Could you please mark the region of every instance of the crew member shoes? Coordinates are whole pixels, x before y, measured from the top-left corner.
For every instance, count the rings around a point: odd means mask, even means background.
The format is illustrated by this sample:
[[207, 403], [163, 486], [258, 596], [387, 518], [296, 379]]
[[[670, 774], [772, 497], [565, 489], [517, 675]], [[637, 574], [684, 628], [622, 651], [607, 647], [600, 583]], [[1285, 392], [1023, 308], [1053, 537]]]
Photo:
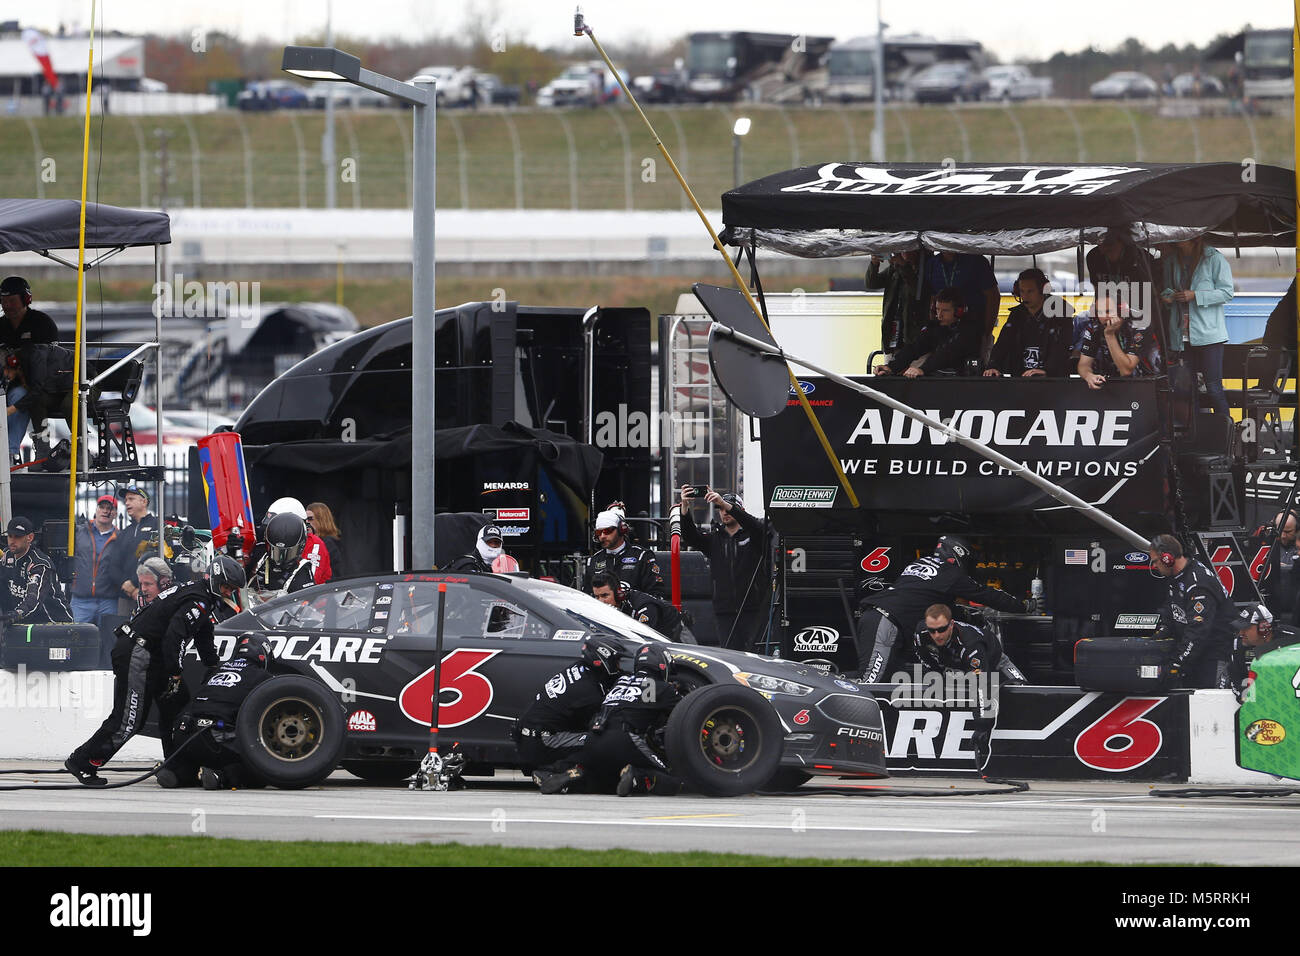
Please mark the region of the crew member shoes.
[[73, 754], [64, 761], [64, 767], [70, 773], [83, 785], [91, 787], [98, 787], [105, 786], [107, 781], [97, 775], [97, 770], [100, 765], [85, 758], [78, 758]]

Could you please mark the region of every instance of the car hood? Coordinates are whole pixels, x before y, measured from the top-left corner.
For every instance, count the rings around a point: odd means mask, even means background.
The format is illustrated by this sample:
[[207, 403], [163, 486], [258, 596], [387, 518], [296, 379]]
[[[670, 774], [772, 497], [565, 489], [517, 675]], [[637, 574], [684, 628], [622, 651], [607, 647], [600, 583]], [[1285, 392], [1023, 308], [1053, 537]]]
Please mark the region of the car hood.
[[737, 673], [757, 674], [778, 678], [811, 687], [818, 691], [829, 693], [849, 691], [868, 693], [861, 686], [844, 678], [829, 674], [809, 664], [718, 647], [672, 643], [665, 645], [680, 668], [699, 670], [712, 676], [722, 671], [721, 677], [729, 677], [734, 680]]

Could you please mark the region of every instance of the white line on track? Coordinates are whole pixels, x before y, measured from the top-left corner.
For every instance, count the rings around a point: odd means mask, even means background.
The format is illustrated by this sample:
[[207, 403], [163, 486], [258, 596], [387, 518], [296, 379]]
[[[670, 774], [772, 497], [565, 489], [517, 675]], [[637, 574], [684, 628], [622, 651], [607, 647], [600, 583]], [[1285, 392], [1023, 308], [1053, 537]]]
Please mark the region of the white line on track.
[[[606, 826], [689, 827], [776, 830], [792, 830], [791, 823], [763, 823], [612, 819], [608, 820], [579, 820], [559, 818], [519, 818], [507, 816], [500, 821], [515, 824], [572, 825], [577, 826], [601, 825]], [[362, 815], [319, 814], [314, 819], [337, 820], [349, 819], [356, 820], [468, 823], [494, 823], [497, 819], [490, 816]], [[894, 832], [952, 834], [971, 834], [981, 831], [973, 829], [953, 829], [875, 826], [831, 826], [803, 825], [799, 830], [867, 832]]]

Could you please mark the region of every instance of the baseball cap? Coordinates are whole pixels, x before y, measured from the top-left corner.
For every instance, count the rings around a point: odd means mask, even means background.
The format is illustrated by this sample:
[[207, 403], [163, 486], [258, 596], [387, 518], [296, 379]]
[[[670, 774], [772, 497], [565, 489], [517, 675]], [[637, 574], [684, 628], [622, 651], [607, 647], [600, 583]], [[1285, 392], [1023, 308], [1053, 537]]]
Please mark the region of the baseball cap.
[[621, 520], [621, 516], [617, 511], [611, 510], [599, 512], [595, 522], [595, 530], [616, 529], [620, 526]]
[[30, 294], [31, 290], [28, 282], [23, 277], [17, 276], [8, 276], [0, 284], [0, 294]]
[[118, 503], [118, 499], [110, 494], [102, 494], [96, 501], [97, 506], [106, 501], [110, 502], [116, 509]]
[[494, 538], [499, 540], [503, 540], [503, 535], [499, 527], [492, 525], [486, 525], [480, 532], [480, 539], [485, 541]]
[[148, 503], [150, 499], [148, 492], [143, 488], [137, 485], [133, 485], [118, 490], [121, 497], [130, 494], [135, 494], [141, 496]]
[[21, 536], [35, 533], [35, 526], [31, 519], [20, 516], [16, 516], [8, 523], [6, 534], [9, 535]]
[[1273, 620], [1273, 615], [1265, 605], [1256, 603], [1248, 605], [1240, 609], [1232, 624], [1233, 630], [1240, 631], [1256, 624], [1271, 624]]

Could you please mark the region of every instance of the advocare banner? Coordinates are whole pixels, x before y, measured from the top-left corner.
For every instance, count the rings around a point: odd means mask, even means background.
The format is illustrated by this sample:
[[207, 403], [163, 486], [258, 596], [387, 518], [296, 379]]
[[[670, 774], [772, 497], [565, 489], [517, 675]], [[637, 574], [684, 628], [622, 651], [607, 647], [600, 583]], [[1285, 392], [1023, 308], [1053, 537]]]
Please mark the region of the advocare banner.
[[[1165, 456], [1159, 443], [1156, 386], [1154, 379], [1111, 380], [1100, 391], [1089, 390], [1081, 380], [871, 377], [861, 381], [988, 446], [1109, 513], [1159, 513], [1164, 505]], [[800, 383], [864, 509], [909, 512], [1017, 513], [1066, 507], [1037, 487], [937, 430], [827, 379], [806, 376]], [[777, 524], [795, 509], [848, 509], [850, 505], [793, 393], [786, 410], [761, 424], [762, 462], [767, 511]]]

